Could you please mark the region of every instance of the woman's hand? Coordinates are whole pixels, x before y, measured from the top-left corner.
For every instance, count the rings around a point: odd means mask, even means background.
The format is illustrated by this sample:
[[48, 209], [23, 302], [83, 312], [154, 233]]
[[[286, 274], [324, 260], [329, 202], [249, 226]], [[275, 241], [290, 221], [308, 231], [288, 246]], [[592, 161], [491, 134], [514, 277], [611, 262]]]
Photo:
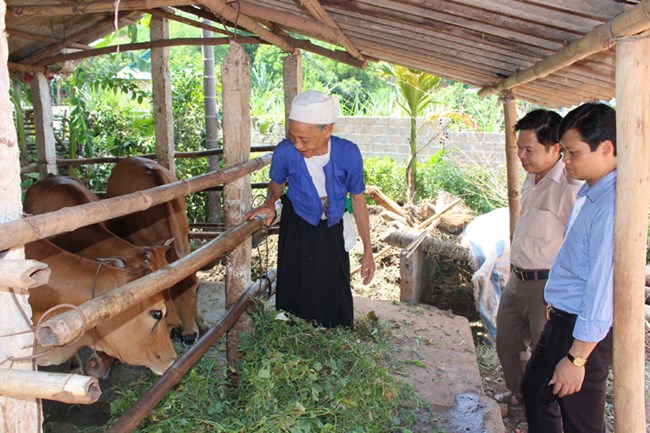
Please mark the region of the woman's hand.
[[361, 275], [363, 279], [363, 284], [368, 285], [372, 280], [374, 276], [376, 267], [374, 260], [373, 253], [372, 255], [372, 250], [366, 250], [363, 255], [361, 263], [362, 267], [361, 268]]
[[266, 215], [265, 225], [270, 226], [275, 216], [275, 206], [273, 205], [265, 204], [248, 212], [243, 216], [243, 220], [249, 220], [254, 218], [259, 215]]

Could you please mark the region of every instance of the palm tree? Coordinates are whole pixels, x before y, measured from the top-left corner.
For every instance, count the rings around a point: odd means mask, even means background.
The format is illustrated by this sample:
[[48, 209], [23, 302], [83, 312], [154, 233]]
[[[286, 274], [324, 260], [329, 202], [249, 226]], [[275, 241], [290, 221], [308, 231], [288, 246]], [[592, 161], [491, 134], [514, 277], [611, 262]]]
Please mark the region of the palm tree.
[[409, 160], [406, 173], [409, 197], [409, 201], [415, 201], [417, 193], [416, 177], [417, 163], [417, 118], [421, 116], [429, 106], [435, 102], [433, 98], [435, 92], [440, 86], [442, 78], [413, 69], [381, 62], [380, 67], [383, 77], [396, 87], [400, 96], [398, 103], [405, 113], [410, 117]]

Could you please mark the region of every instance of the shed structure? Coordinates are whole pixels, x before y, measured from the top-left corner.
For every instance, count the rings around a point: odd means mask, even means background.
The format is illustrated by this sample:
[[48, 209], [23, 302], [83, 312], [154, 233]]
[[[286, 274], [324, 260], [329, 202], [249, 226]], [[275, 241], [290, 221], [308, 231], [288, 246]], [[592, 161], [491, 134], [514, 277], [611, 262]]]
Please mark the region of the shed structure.
[[[523, 99], [552, 108], [575, 106], [583, 102], [616, 99], [617, 107], [618, 156], [617, 217], [615, 240], [615, 316], [614, 331], [615, 411], [617, 432], [646, 432], [644, 401], [644, 318], [643, 307], [649, 195], [649, 133], [650, 87], [647, 80], [650, 70], [650, 0], [471, 0], [198, 0], [194, 2], [173, 0], [69, 1], [0, 0], [0, 30], [6, 30], [7, 39], [0, 37], [0, 108], [2, 128], [0, 139], [0, 189], [3, 197], [0, 220], [20, 219], [19, 174], [15, 131], [7, 114], [12, 111], [8, 96], [8, 75], [33, 74], [40, 85], [48, 74], [61, 73], [81, 58], [112, 52], [118, 47], [92, 48], [90, 43], [147, 13], [163, 19], [180, 21], [223, 35], [215, 38], [174, 40], [162, 37], [149, 43], [122, 45], [119, 50], [194, 44], [199, 45], [225, 44], [232, 40], [242, 43], [266, 43], [275, 45], [291, 56], [304, 49], [361, 68], [368, 62], [381, 60], [409, 67], [481, 88], [479, 95], [502, 93], [508, 128], [506, 145], [510, 163], [514, 146], [512, 126], [514, 100]], [[26, 431], [24, 417], [11, 414], [17, 406], [14, 398], [0, 396], [0, 425], [7, 431]], [[513, 223], [518, 213], [519, 185], [516, 176], [509, 177], [509, 196]], [[8, 290], [0, 289], [0, 316], [13, 317], [14, 303]], [[44, 171], [52, 170], [52, 156], [45, 153], [39, 156]], [[21, 258], [20, 249], [11, 250], [6, 257]], [[204, 18], [218, 24], [205, 24]], [[24, 294], [19, 296], [19, 302], [25, 302]]]

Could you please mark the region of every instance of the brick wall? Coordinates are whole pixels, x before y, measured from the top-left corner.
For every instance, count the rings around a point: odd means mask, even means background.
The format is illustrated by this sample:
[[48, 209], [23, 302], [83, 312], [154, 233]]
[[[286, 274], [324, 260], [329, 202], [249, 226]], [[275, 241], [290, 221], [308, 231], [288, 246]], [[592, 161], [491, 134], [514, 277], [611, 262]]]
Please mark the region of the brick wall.
[[[420, 161], [426, 161], [434, 154], [443, 148], [448, 150], [452, 159], [468, 164], [483, 165], [505, 165], [504, 142], [504, 133], [452, 132], [440, 132], [440, 125], [433, 126], [429, 124], [423, 126], [419, 121], [418, 140], [418, 148], [422, 150], [418, 153]], [[408, 142], [410, 131], [410, 119], [406, 118], [384, 117], [341, 117], [335, 125], [334, 134], [355, 142], [359, 147], [364, 158], [379, 157], [390, 157], [400, 162], [408, 158], [409, 152]], [[252, 141], [255, 145], [274, 144], [281, 140], [284, 135], [284, 127], [279, 124], [272, 127], [270, 132], [263, 134], [253, 128]]]

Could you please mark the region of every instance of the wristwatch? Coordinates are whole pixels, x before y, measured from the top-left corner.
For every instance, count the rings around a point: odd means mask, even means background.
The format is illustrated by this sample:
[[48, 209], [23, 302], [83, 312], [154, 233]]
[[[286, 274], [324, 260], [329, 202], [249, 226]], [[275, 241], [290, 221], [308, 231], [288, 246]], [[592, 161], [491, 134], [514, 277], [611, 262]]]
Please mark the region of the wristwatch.
[[567, 353], [566, 357], [574, 366], [579, 367], [584, 367], [587, 361], [587, 359], [578, 356], [574, 357], [571, 353]]

